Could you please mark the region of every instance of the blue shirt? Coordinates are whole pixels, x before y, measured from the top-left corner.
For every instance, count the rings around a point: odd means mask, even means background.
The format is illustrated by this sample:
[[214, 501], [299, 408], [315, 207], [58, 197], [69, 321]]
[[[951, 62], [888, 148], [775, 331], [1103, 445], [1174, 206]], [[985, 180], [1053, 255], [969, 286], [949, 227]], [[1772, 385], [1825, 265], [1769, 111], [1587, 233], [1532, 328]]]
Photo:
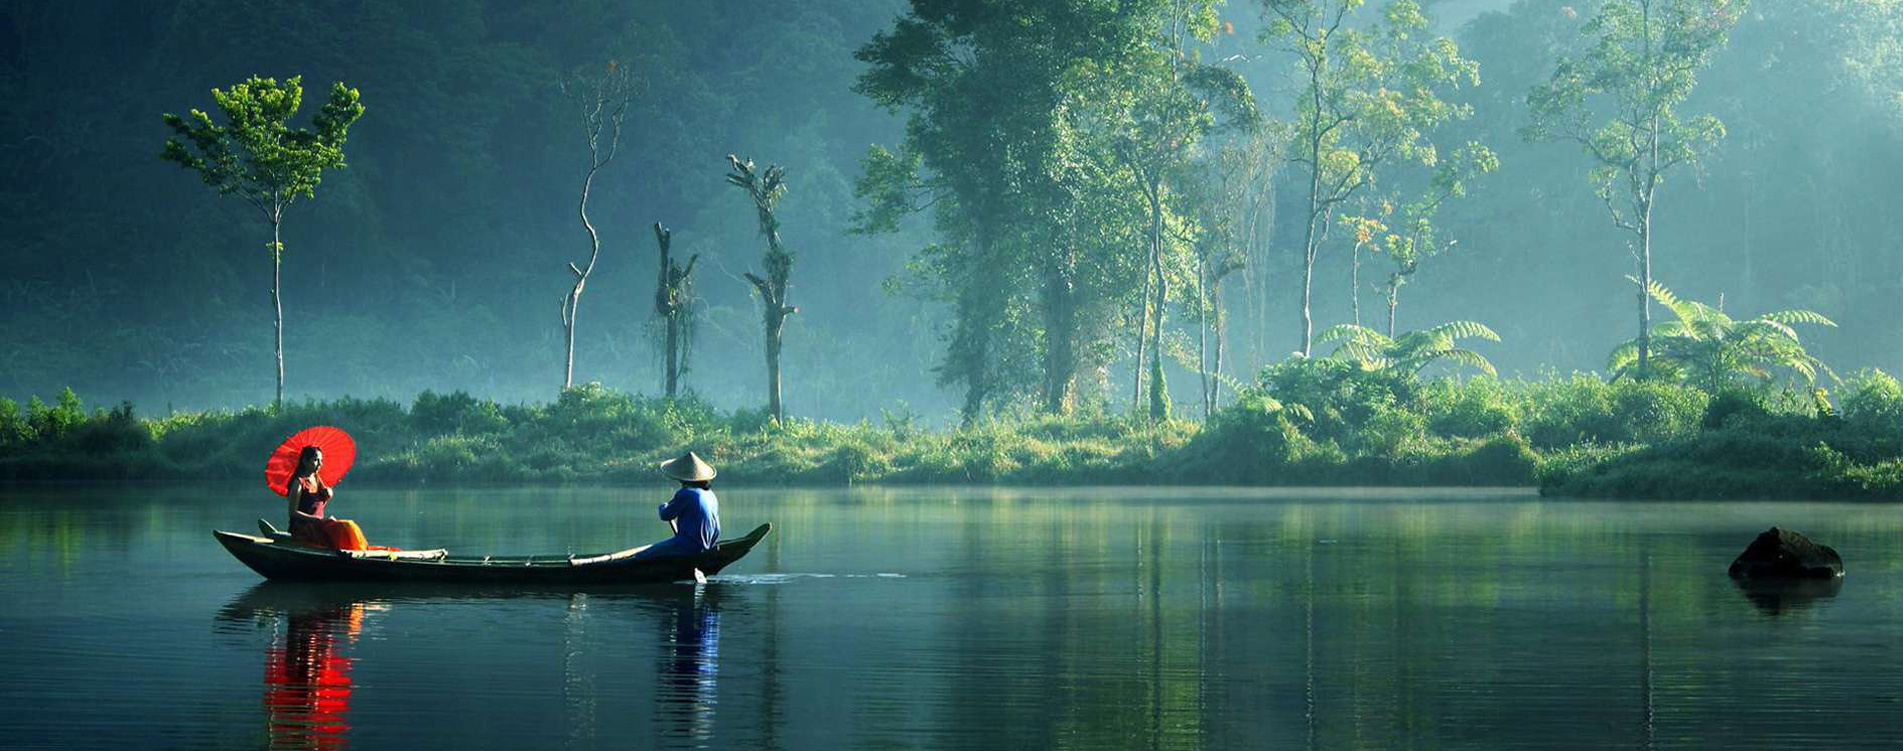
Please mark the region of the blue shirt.
[[660, 506], [659, 514], [662, 521], [676, 521], [676, 534], [668, 542], [697, 551], [711, 549], [719, 539], [720, 530], [717, 499], [713, 492], [696, 488], [682, 487], [669, 502]]

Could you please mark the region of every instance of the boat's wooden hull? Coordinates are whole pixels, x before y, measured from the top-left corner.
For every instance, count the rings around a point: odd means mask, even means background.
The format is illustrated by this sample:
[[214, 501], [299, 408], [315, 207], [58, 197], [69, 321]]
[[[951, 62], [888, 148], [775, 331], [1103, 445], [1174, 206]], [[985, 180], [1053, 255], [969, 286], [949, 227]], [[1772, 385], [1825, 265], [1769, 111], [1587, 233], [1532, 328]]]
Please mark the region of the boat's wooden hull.
[[744, 556], [771, 531], [771, 524], [763, 524], [742, 538], [718, 543], [714, 548], [696, 555], [641, 558], [624, 553], [590, 556], [543, 556], [504, 558], [476, 558], [451, 556], [435, 560], [387, 559], [376, 557], [354, 557], [341, 552], [314, 548], [291, 541], [215, 530], [214, 537], [243, 564], [270, 580], [418, 582], [561, 586], [613, 585], [694, 580], [697, 572], [710, 577]]

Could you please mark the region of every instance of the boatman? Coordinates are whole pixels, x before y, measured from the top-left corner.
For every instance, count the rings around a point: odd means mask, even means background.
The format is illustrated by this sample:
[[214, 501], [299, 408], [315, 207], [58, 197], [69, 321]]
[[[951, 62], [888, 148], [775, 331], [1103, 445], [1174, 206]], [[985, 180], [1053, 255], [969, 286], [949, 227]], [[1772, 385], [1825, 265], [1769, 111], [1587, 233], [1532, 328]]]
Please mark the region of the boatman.
[[717, 497], [711, 490], [711, 481], [717, 474], [714, 468], [691, 451], [683, 456], [660, 464], [663, 474], [680, 482], [681, 486], [671, 500], [659, 507], [659, 517], [674, 528], [674, 536], [650, 546], [636, 555], [641, 558], [669, 555], [693, 555], [712, 548], [719, 539], [720, 529]]

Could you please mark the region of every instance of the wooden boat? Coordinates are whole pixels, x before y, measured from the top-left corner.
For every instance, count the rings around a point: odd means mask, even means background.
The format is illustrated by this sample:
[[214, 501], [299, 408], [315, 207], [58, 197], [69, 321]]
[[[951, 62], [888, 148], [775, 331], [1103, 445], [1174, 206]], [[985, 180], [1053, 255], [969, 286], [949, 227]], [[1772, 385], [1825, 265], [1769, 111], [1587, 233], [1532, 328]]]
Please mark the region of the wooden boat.
[[214, 530], [214, 537], [240, 562], [270, 580], [424, 582], [570, 586], [631, 584], [697, 580], [716, 574], [745, 555], [771, 531], [771, 524], [763, 524], [741, 538], [720, 542], [712, 549], [690, 556], [635, 557], [648, 546], [597, 555], [453, 556], [442, 550], [384, 551], [343, 551], [312, 547], [297, 541], [260, 520], [261, 536]]

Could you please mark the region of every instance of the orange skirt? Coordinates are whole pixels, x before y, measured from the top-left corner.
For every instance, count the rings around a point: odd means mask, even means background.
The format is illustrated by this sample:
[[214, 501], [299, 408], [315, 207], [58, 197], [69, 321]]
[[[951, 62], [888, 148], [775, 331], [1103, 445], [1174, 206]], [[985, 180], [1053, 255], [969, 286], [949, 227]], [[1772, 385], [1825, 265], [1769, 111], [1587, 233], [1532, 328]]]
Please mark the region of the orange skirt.
[[344, 519], [336, 519], [315, 523], [305, 523], [297, 525], [293, 530], [293, 537], [315, 546], [342, 550], [361, 551], [371, 549], [361, 528], [353, 521]]

